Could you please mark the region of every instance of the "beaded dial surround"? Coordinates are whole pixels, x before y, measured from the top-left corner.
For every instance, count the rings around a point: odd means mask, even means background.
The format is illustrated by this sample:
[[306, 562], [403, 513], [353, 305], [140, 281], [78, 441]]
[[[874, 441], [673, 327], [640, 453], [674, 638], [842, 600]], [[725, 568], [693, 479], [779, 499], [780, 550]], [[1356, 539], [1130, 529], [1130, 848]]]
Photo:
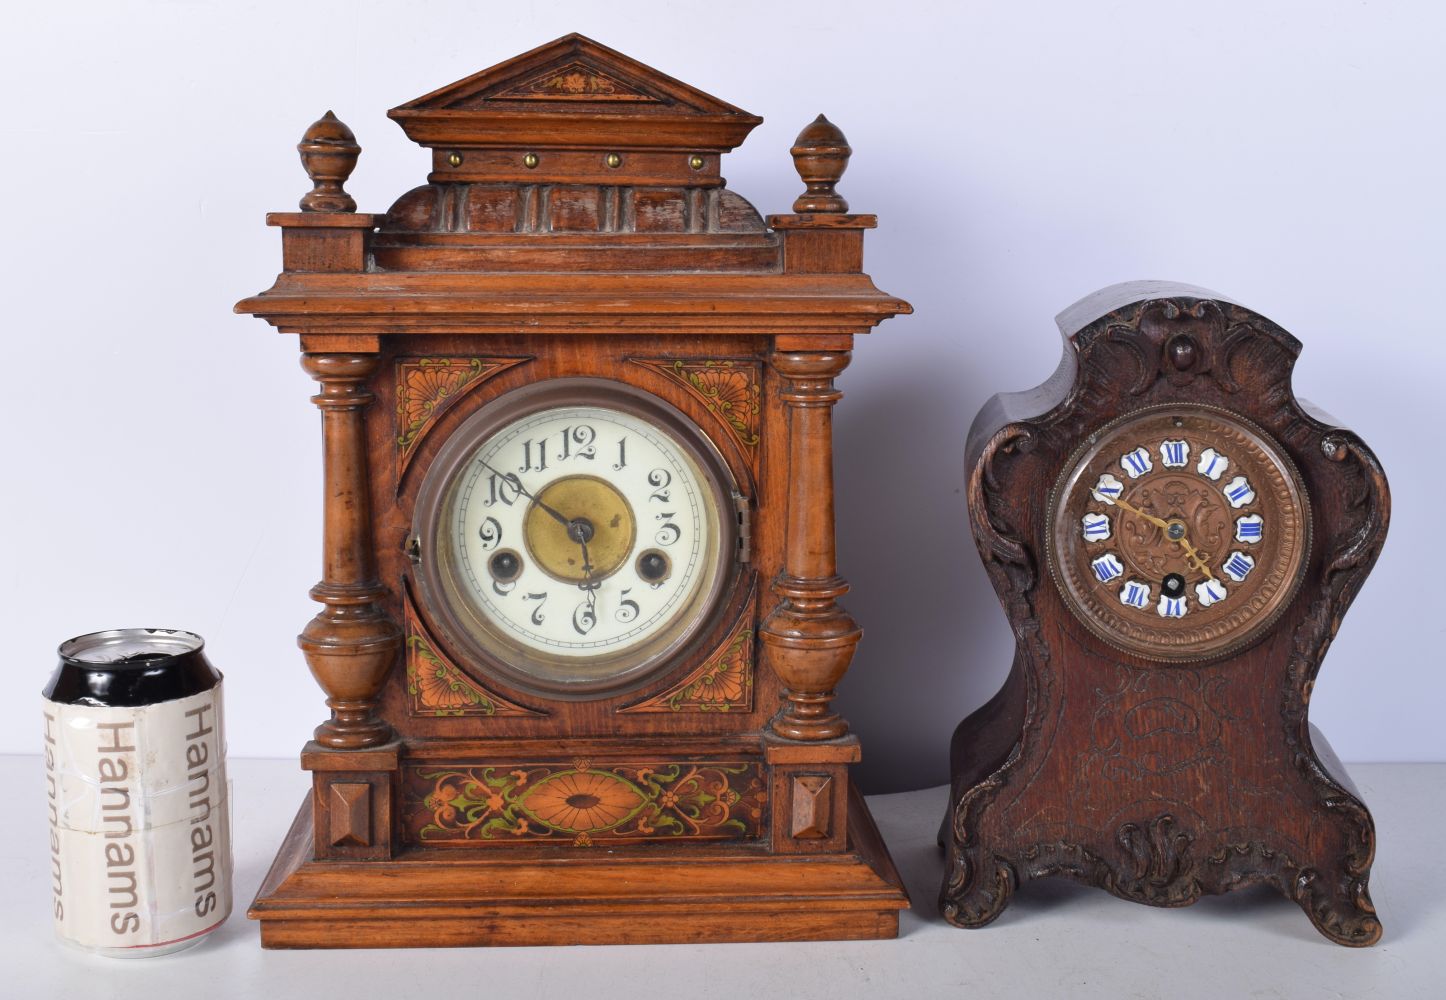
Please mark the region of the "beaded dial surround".
[[1177, 662], [1203, 660], [1239, 649], [1272, 623], [1293, 594], [1303, 573], [1309, 545], [1309, 510], [1306, 492], [1291, 462], [1246, 423], [1206, 406], [1167, 406], [1125, 415], [1092, 438], [1066, 467], [1053, 493], [1048, 552], [1051, 571], [1069, 607], [1093, 633], [1118, 648], [1148, 658]]

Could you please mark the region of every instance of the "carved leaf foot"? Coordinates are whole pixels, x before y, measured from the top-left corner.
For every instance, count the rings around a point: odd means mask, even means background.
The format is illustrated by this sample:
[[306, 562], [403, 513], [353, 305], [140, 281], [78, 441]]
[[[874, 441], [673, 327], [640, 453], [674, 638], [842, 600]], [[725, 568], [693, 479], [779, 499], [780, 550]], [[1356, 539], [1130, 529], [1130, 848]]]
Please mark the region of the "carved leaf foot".
[[951, 860], [940, 896], [939, 910], [946, 920], [955, 926], [968, 929], [984, 927], [995, 920], [1009, 904], [1018, 880], [1014, 868], [1003, 858], [989, 856], [979, 864], [972, 864], [961, 855], [956, 854]]
[[1348, 946], [1363, 947], [1377, 943], [1382, 935], [1382, 928], [1369, 894], [1366, 875], [1355, 876], [1340, 870], [1331, 875], [1306, 868], [1300, 872], [1294, 883], [1294, 897], [1319, 932], [1335, 943]]

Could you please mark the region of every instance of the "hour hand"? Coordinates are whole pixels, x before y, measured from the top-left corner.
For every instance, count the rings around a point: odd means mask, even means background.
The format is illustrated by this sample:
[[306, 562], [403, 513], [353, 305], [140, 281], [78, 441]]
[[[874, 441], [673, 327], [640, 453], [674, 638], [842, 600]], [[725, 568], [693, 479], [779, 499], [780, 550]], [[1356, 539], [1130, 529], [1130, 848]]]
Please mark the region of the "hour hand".
[[1196, 550], [1183, 535], [1177, 541], [1185, 551], [1187, 563], [1194, 569], [1203, 573], [1208, 580], [1212, 581], [1216, 579], [1210, 569], [1205, 555]]

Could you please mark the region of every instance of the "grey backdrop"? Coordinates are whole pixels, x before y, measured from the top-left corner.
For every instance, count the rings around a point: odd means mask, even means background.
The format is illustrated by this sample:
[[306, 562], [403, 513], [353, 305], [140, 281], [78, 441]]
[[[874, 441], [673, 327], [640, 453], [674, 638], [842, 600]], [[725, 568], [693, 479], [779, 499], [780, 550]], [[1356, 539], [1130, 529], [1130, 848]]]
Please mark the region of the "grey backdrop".
[[1441, 499], [1439, 294], [1446, 263], [1441, 127], [1443, 7], [1429, 2], [1186, 2], [692, 3], [137, 2], [87, 2], [14, 10], [0, 70], [7, 105], [0, 173], [9, 231], [0, 251], [8, 345], [0, 415], [9, 433], [0, 516], [10, 535], [0, 605], [13, 698], [0, 699], [0, 753], [38, 749], [36, 691], [62, 638], [112, 625], [175, 625], [202, 631], [227, 678], [232, 754], [293, 756], [323, 711], [292, 638], [314, 610], [305, 593], [319, 573], [319, 435], [294, 340], [229, 310], [235, 300], [268, 286], [279, 265], [279, 240], [262, 215], [292, 208], [307, 186], [293, 148], [305, 125], [332, 107], [366, 148], [350, 187], [364, 210], [379, 211], [425, 176], [427, 159], [384, 115], [386, 109], [575, 29], [767, 119], [723, 166], [730, 185], [766, 212], [785, 211], [800, 187], [786, 152], [797, 130], [821, 110], [844, 128], [856, 152], [841, 188], [856, 211], [878, 213], [882, 226], [868, 236], [867, 267], [882, 288], [911, 300], [918, 312], [860, 340], [838, 412], [839, 554], [866, 637], [839, 700], [865, 741], [868, 790], [909, 789], [945, 780], [947, 734], [999, 686], [1013, 645], [969, 539], [961, 492], [964, 432], [989, 393], [1037, 385], [1058, 360], [1053, 314], [1096, 287], [1131, 278], [1171, 278], [1214, 288], [1268, 315], [1305, 341], [1296, 390], [1343, 417], [1379, 452], [1395, 489], [1396, 517], [1385, 553], [1325, 664], [1312, 710], [1346, 760], [1444, 760], [1440, 537], [1431, 511]]

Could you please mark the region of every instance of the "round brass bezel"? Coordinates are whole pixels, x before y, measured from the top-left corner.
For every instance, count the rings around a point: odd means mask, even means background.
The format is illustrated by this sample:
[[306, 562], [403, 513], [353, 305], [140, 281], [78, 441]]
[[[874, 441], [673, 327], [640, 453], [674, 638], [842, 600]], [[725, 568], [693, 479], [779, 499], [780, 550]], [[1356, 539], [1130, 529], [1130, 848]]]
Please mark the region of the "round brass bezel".
[[[1232, 655], [1260, 638], [1290, 605], [1305, 575], [1311, 552], [1311, 504], [1304, 484], [1292, 460], [1263, 430], [1237, 414], [1205, 404], [1173, 403], [1147, 407], [1121, 415], [1092, 433], [1064, 465], [1050, 493], [1046, 510], [1045, 552], [1050, 574], [1065, 604], [1091, 633], [1116, 649], [1149, 660], [1183, 664], [1209, 661]], [[1232, 605], [1194, 611], [1194, 621], [1154, 619], [1155, 594], [1152, 590], [1151, 610], [1137, 612], [1101, 599], [1101, 587], [1088, 572], [1090, 559], [1076, 522], [1086, 509], [1105, 508], [1097, 500], [1088, 505], [1079, 502], [1080, 491], [1091, 488], [1083, 479], [1109, 470], [1110, 464], [1101, 465], [1101, 456], [1137, 425], [1146, 435], [1194, 432], [1202, 424], [1218, 439], [1205, 445], [1235, 447], [1236, 456], [1251, 455], [1251, 472], [1265, 471], [1251, 480], [1259, 498], [1268, 487], [1278, 537], [1269, 550], [1276, 558], [1267, 564], [1259, 560], [1254, 571], [1265, 573]], [[1188, 465], [1179, 474], [1153, 470], [1146, 482], [1174, 475], [1192, 478], [1199, 449], [1192, 449]], [[1227, 471], [1226, 479], [1241, 471], [1238, 464]], [[1116, 465], [1114, 475], [1132, 484]], [[1124, 518], [1111, 519], [1116, 533]], [[1167, 428], [1152, 427], [1160, 421], [1169, 421]], [[1231, 541], [1231, 548], [1247, 548]], [[1114, 548], [1125, 549], [1122, 539]]]

